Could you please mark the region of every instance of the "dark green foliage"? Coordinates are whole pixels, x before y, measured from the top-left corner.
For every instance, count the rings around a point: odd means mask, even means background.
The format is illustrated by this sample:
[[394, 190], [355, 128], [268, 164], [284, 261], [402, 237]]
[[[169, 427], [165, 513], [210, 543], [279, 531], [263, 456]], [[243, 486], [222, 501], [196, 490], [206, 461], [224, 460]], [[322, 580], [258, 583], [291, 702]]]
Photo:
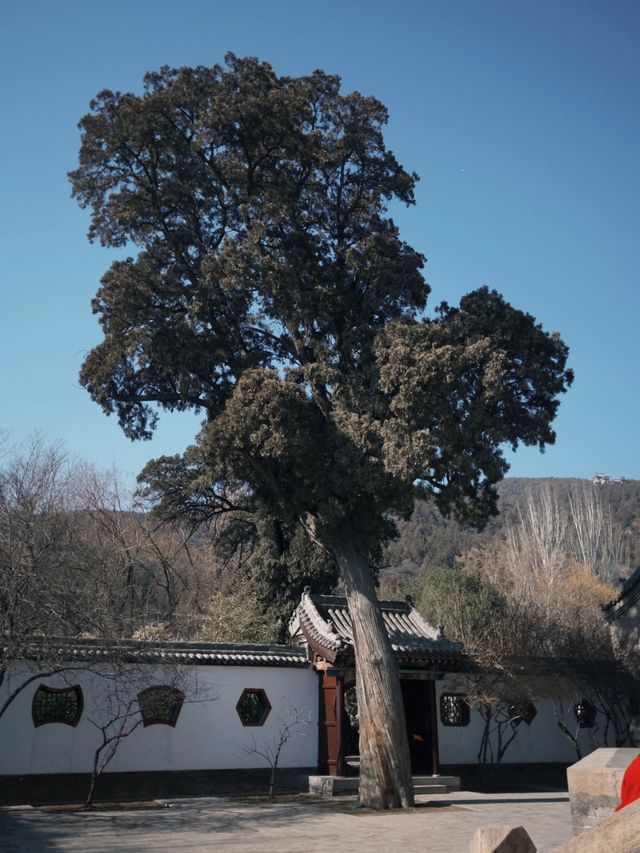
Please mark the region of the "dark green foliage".
[[373, 98], [339, 94], [339, 79], [317, 72], [305, 78], [278, 78], [268, 64], [227, 55], [227, 68], [164, 69], [146, 75], [144, 97], [103, 90], [92, 104], [92, 113], [83, 118], [80, 166], [71, 176], [75, 197], [93, 211], [89, 236], [113, 247], [132, 242], [144, 249], [137, 258], [116, 262], [105, 275], [93, 309], [100, 314], [106, 340], [88, 356], [80, 379], [107, 412], [116, 411], [127, 435], [148, 438], [156, 420], [150, 401], [167, 409], [202, 408], [212, 421], [233, 392], [237, 378], [250, 368], [281, 364], [319, 390], [334, 368], [357, 375], [369, 361], [375, 331], [404, 310], [423, 307], [427, 291], [419, 273], [423, 258], [399, 240], [394, 224], [382, 216], [387, 199], [413, 200], [413, 179], [384, 147], [380, 128], [387, 121], [385, 108]]
[[495, 484], [501, 480], [509, 468], [500, 450], [505, 443], [515, 449], [519, 443], [541, 447], [556, 440], [550, 425], [559, 404], [557, 397], [574, 378], [565, 368], [568, 350], [557, 335], [547, 335], [530, 315], [515, 310], [496, 292], [483, 288], [464, 296], [458, 309], [441, 304], [436, 321], [428, 323], [392, 322], [378, 338], [378, 354], [381, 392], [390, 395], [390, 416], [383, 426], [387, 466], [407, 479], [418, 480], [422, 494], [434, 500], [439, 508], [481, 528], [497, 510]]
[[[328, 553], [310, 540], [299, 525], [289, 527], [277, 519], [253, 515], [248, 523], [228, 524], [218, 541], [218, 551], [227, 551], [228, 558], [237, 562], [238, 567], [234, 575], [239, 571], [244, 575], [244, 585], [255, 605], [257, 613], [262, 614], [276, 629], [270, 640], [284, 642], [287, 638], [287, 624], [300, 600], [305, 587], [310, 586], [314, 592], [319, 594], [332, 592], [338, 581], [338, 568]], [[235, 579], [230, 581], [230, 590], [236, 585]]]
[[294, 530], [299, 523], [313, 540], [328, 546], [346, 532], [372, 561], [394, 529], [393, 517], [410, 515], [416, 491], [478, 527], [495, 511], [495, 486], [507, 469], [501, 446], [551, 443], [558, 396], [571, 381], [565, 344], [486, 288], [467, 295], [457, 309], [442, 303], [434, 320], [423, 314], [429, 289], [420, 273], [424, 258], [401, 240], [386, 207], [394, 199], [411, 205], [416, 177], [405, 171], [383, 144], [386, 110], [376, 99], [339, 92], [339, 79], [318, 71], [304, 78], [277, 77], [268, 64], [228, 55], [226, 67], [164, 69], [146, 76], [143, 96], [102, 91], [83, 120], [80, 166], [71, 176], [75, 198], [92, 210], [90, 237], [112, 247], [132, 243], [142, 248], [138, 256], [112, 264], [93, 303], [106, 337], [85, 360], [80, 380], [107, 413], [115, 412], [130, 438], [149, 438], [157, 420], [157, 408], [202, 410], [207, 418], [196, 443], [182, 456], [151, 463], [141, 477], [149, 495], [167, 514], [209, 519], [220, 513], [252, 511]]

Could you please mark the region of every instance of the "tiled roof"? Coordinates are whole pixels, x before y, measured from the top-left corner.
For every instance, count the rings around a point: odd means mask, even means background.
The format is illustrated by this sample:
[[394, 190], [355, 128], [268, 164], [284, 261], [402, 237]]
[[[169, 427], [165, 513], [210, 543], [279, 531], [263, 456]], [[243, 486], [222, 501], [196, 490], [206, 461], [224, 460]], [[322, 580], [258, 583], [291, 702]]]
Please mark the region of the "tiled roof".
[[640, 599], [640, 565], [635, 570], [624, 582], [617, 597], [608, 603], [603, 607], [606, 621], [610, 623], [620, 616], [625, 612]]
[[206, 665], [235, 665], [305, 667], [309, 665], [304, 648], [282, 645], [247, 645], [180, 642], [163, 642], [149, 641], [53, 638], [47, 637], [29, 637], [12, 646], [12, 656], [30, 660], [104, 662], [119, 661], [131, 663], [172, 663]]
[[[290, 633], [298, 642], [304, 638], [318, 653], [328, 652], [334, 660], [339, 655], [351, 652], [353, 645], [352, 625], [345, 597], [313, 595], [305, 592], [289, 626]], [[410, 603], [398, 601], [380, 601], [379, 605], [393, 649], [401, 660], [448, 659], [461, 657], [462, 645], [447, 640], [425, 621]]]

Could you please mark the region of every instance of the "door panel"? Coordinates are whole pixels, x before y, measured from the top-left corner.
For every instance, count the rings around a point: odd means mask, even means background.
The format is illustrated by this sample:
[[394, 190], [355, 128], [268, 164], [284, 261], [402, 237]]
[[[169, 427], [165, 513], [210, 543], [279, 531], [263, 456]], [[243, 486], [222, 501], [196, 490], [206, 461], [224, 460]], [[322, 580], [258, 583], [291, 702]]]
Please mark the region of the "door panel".
[[319, 772], [324, 774], [337, 775], [338, 755], [338, 723], [336, 711], [337, 678], [323, 673], [321, 677], [320, 704], [319, 753], [318, 759]]
[[425, 680], [418, 680], [402, 679], [401, 684], [403, 696], [411, 763], [412, 774], [432, 774], [432, 755], [431, 738], [429, 722], [429, 682]]

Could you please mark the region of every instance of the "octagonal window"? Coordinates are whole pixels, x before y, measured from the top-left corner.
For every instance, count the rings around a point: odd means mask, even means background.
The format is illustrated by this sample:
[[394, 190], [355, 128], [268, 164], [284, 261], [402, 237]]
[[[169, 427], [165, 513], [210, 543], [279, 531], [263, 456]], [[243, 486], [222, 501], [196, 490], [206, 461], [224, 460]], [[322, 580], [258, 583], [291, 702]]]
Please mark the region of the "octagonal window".
[[266, 720], [271, 709], [270, 703], [264, 690], [260, 688], [257, 689], [249, 688], [244, 689], [236, 706], [236, 710], [239, 716], [243, 726], [262, 726]]

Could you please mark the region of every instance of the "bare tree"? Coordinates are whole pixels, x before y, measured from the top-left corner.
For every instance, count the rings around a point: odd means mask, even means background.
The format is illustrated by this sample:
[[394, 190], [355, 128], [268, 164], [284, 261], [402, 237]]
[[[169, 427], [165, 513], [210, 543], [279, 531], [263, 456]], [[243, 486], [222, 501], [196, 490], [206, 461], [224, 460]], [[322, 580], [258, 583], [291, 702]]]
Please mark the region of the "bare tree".
[[517, 521], [506, 526], [506, 538], [510, 569], [521, 595], [527, 598], [535, 598], [548, 609], [552, 602], [555, 583], [565, 569], [567, 558], [567, 541], [568, 519], [559, 509], [556, 494], [548, 485], [529, 495], [524, 506], [517, 509]]
[[108, 696], [106, 705], [103, 709], [102, 719], [98, 721], [90, 719], [91, 724], [100, 732], [100, 741], [93, 755], [90, 783], [85, 802], [85, 808], [92, 808], [95, 789], [99, 778], [114, 758], [124, 739], [130, 736], [139, 726], [144, 723], [136, 696], [125, 693], [123, 685], [114, 682], [112, 691]]
[[576, 751], [577, 760], [581, 760], [583, 755], [579, 737], [581, 729], [581, 723], [577, 715], [571, 713], [576, 704], [575, 699], [557, 696], [552, 699], [553, 712], [556, 723], [560, 730], [571, 743]]
[[[68, 633], [70, 624], [76, 623], [81, 631], [87, 627], [87, 612], [81, 592], [85, 576], [77, 572], [77, 537], [73, 522], [74, 505], [69, 488], [73, 467], [60, 445], [47, 445], [42, 436], [35, 435], [23, 446], [9, 449], [0, 468], [0, 634], [2, 641], [0, 656], [0, 683], [9, 663], [17, 657], [25, 636]], [[44, 662], [48, 670], [51, 662]]]
[[91, 807], [97, 782], [125, 742], [141, 725], [162, 722], [175, 725], [184, 704], [215, 701], [215, 691], [200, 685], [192, 668], [163, 664], [160, 670], [146, 664], [132, 664], [127, 659], [127, 646], [115, 650], [117, 657], [106, 667], [100, 665], [93, 671], [92, 694], [93, 708], [89, 711], [88, 721], [99, 731], [100, 739], [93, 754], [90, 784], [85, 803], [86, 808]]
[[302, 734], [302, 729], [311, 723], [310, 714], [304, 714], [291, 704], [287, 717], [279, 718], [280, 726], [277, 733], [271, 739], [265, 738], [258, 740], [254, 735], [250, 744], [240, 746], [240, 755], [245, 756], [256, 755], [264, 760], [271, 769], [269, 780], [268, 793], [269, 799], [273, 799], [276, 782], [276, 777], [281, 754], [284, 747], [294, 736]]
[[490, 765], [495, 767], [501, 763], [508, 748], [518, 734], [521, 717], [511, 702], [498, 700], [488, 697], [486, 701], [479, 702], [476, 706], [483, 720], [483, 729], [478, 756], [478, 763], [484, 766]]
[[200, 624], [215, 581], [214, 556], [208, 543], [192, 548], [188, 533], [177, 525], [158, 528], [143, 511], [115, 472], [102, 473], [70, 459], [60, 444], [50, 444], [37, 434], [21, 446], [7, 448], [0, 458], [0, 683], [4, 688], [0, 702], [0, 718], [23, 690], [36, 680], [87, 667], [69, 657], [69, 639], [93, 637], [115, 647], [122, 638], [173, 639], [187, 635]]
[[570, 542], [574, 559], [578, 563], [588, 565], [606, 582], [614, 582], [628, 558], [621, 525], [615, 521], [612, 515], [603, 505], [601, 490], [592, 484], [587, 484], [578, 489], [569, 492], [569, 506], [572, 525]]
[[628, 554], [621, 526], [604, 504], [601, 490], [591, 484], [574, 486], [569, 489], [564, 504], [560, 501], [556, 490], [547, 484], [530, 492], [524, 505], [517, 507], [516, 519], [506, 526], [506, 541], [510, 568], [518, 587], [524, 595], [535, 595], [541, 600], [552, 602], [555, 584], [575, 565], [589, 566], [604, 582], [611, 583], [621, 571], [625, 571]]
[[137, 496], [123, 484], [117, 472], [99, 472], [89, 466], [83, 466], [76, 487], [81, 498], [87, 538], [107, 559], [102, 561], [103, 570], [95, 574], [96, 593], [120, 624], [120, 632], [131, 636], [145, 625], [163, 625], [166, 633], [174, 637], [190, 636], [200, 622], [215, 586], [217, 571], [216, 556], [208, 542], [201, 540], [197, 547], [192, 544], [193, 530], [176, 523], [160, 525], [147, 514]]

